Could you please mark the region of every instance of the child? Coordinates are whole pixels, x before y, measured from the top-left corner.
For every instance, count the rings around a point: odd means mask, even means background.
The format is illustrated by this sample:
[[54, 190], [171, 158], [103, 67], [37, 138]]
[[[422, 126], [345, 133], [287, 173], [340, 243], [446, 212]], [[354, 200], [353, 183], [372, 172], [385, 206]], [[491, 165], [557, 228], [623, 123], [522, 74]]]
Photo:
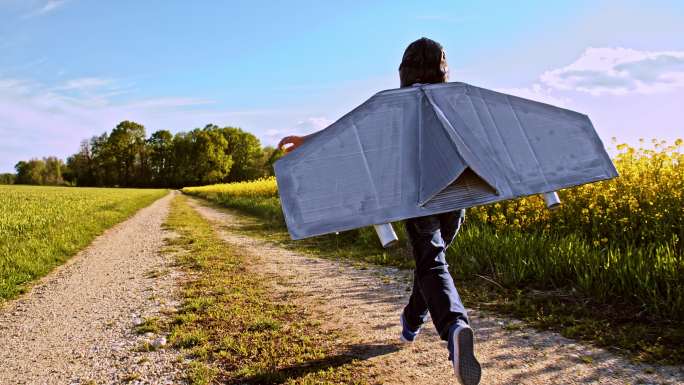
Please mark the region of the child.
[[[429, 313], [441, 339], [446, 340], [450, 358], [457, 378], [462, 385], [478, 385], [481, 375], [481, 367], [474, 355], [473, 341], [474, 337], [468, 322], [466, 311], [459, 297], [445, 259], [446, 250], [457, 234], [465, 218], [465, 209], [456, 211], [405, 220], [405, 225], [412, 248], [416, 266], [414, 273], [413, 289], [409, 300], [400, 317], [402, 329], [400, 340], [410, 343], [414, 341]], [[442, 83], [448, 81], [448, 69], [444, 50], [440, 44], [427, 38], [422, 38], [413, 42], [406, 48], [399, 70], [401, 88], [423, 83]], [[278, 148], [291, 144], [285, 151], [289, 152], [306, 141], [307, 136], [287, 136], [280, 141]]]

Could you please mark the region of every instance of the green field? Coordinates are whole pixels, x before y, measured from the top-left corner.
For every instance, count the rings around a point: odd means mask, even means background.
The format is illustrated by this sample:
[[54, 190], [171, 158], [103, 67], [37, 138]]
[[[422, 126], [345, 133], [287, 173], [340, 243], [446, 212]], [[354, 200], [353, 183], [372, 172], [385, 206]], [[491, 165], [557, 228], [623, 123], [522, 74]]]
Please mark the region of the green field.
[[[476, 289], [467, 294], [472, 300], [526, 319], [539, 326], [557, 329], [569, 337], [590, 339], [605, 345], [628, 348], [640, 358], [684, 362], [684, 243], [684, 155], [681, 151], [682, 139], [671, 145], [654, 141], [655, 149], [636, 149], [623, 145], [618, 146], [619, 154], [614, 160], [621, 176], [616, 179], [560, 191], [563, 206], [553, 213], [544, 208], [543, 200], [535, 196], [469, 209], [464, 228], [446, 255], [458, 284]], [[205, 198], [224, 206], [238, 209], [261, 218], [266, 225], [260, 232], [269, 232], [272, 239], [282, 235], [284, 223], [274, 178], [246, 183], [184, 188], [183, 192]], [[398, 223], [394, 226], [403, 242], [396, 249], [382, 250], [372, 228], [367, 228], [295, 242], [280, 238], [281, 242], [320, 253], [353, 258], [375, 263], [409, 267], [413, 265], [402, 224]]]
[[12, 185], [13, 186], [0, 186], [0, 302], [25, 291], [30, 282], [45, 275], [87, 245], [106, 229], [130, 216], [138, 210], [166, 194], [167, 190], [95, 188], [45, 187]]

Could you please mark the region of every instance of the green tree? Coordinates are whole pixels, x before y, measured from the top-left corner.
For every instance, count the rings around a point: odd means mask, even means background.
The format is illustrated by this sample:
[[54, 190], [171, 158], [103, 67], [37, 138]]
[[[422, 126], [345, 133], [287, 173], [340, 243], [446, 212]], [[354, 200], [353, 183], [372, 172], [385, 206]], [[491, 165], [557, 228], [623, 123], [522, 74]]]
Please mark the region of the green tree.
[[123, 121], [116, 126], [112, 131], [107, 141], [106, 150], [102, 155], [106, 157], [105, 162], [113, 165], [116, 172], [116, 184], [123, 186], [131, 186], [137, 184], [142, 184], [144, 177], [146, 163], [145, 148], [145, 127], [135, 122], [127, 121]]
[[43, 181], [42, 180], [43, 172], [44, 174], [45, 165], [43, 161], [38, 159], [32, 159], [28, 161], [20, 161], [15, 165], [15, 169], [17, 174], [16, 184], [26, 184], [41, 185]]
[[261, 172], [259, 176], [271, 176], [275, 175], [274, 169], [273, 167], [274, 163], [284, 155], [284, 152], [272, 146], [267, 146], [262, 149], [261, 159], [259, 163], [261, 166]]
[[221, 132], [211, 128], [206, 127], [202, 130], [196, 129], [191, 132], [193, 139], [194, 171], [197, 178], [195, 183], [204, 184], [210, 184], [220, 182], [226, 178], [229, 174], [234, 162], [228, 150], [229, 146], [228, 142]]
[[56, 185], [63, 184], [62, 174], [62, 170], [64, 167], [64, 162], [60, 159], [52, 156], [41, 159], [32, 159], [28, 161], [20, 161], [14, 166], [17, 173], [15, 183], [20, 184], [45, 185]]
[[219, 130], [227, 141], [227, 151], [230, 155], [233, 161], [233, 165], [229, 174], [224, 181], [232, 182], [253, 179], [259, 177], [262, 172], [262, 168], [260, 162], [262, 153], [260, 141], [252, 134], [235, 127], [227, 127], [219, 128], [213, 124], [206, 127], [215, 130]]
[[156, 186], [165, 187], [170, 185], [172, 176], [174, 155], [173, 150], [173, 135], [167, 130], [160, 130], [153, 133], [147, 141], [149, 157], [149, 169], [151, 173], [151, 181]]
[[168, 186], [178, 187], [182, 187], [186, 185], [195, 185], [194, 181], [195, 179], [192, 168], [192, 142], [191, 135], [185, 132], [181, 132], [174, 135], [171, 148], [171, 152], [170, 179], [166, 182]]
[[43, 170], [42, 180], [42, 184], [49, 185], [60, 185], [64, 183], [62, 172], [65, 167], [64, 162], [60, 159], [54, 156], [50, 156], [42, 159], [45, 166]]
[[16, 175], [12, 173], [0, 173], [0, 184], [13, 184], [15, 183]]
[[90, 140], [89, 144], [92, 160], [91, 169], [95, 186], [113, 186], [118, 184], [119, 169], [117, 159], [114, 152], [110, 147], [109, 140], [109, 134], [106, 132], [98, 136], [93, 136]]
[[72, 184], [82, 186], [92, 186], [96, 185], [93, 169], [93, 162], [91, 150], [90, 140], [83, 140], [80, 145], [79, 152], [67, 158], [67, 166], [70, 171], [68, 175], [64, 178]]
[[262, 149], [259, 140], [252, 134], [235, 127], [220, 127], [210, 124], [194, 130], [173, 135], [167, 130], [157, 130], [146, 140], [144, 126], [131, 121], [122, 121], [113, 130], [83, 141], [78, 152], [67, 159], [66, 165], [55, 157], [17, 163], [17, 183], [68, 183], [81, 186], [142, 186], [179, 187], [222, 182], [246, 180], [273, 174], [272, 164], [283, 153], [271, 147]]

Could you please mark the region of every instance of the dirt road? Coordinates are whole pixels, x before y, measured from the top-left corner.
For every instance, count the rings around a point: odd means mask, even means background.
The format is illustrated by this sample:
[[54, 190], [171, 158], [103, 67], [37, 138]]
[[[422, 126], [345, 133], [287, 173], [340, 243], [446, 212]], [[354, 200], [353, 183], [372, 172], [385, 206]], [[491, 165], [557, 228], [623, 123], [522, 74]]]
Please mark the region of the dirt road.
[[[277, 291], [296, 291], [305, 302], [299, 304], [315, 310], [331, 327], [347, 329], [352, 345], [366, 347], [366, 352], [362, 354], [371, 370], [377, 374], [381, 383], [394, 384], [455, 384], [452, 369], [447, 360], [447, 350], [429, 323], [415, 344], [396, 349], [399, 332], [398, 317], [409, 296], [410, 272], [390, 268], [374, 267], [360, 269], [349, 264], [312, 257], [278, 247], [269, 242], [242, 235], [239, 229], [250, 221], [246, 217], [208, 207], [198, 200], [193, 200], [193, 206], [204, 216], [214, 222], [226, 241], [260, 259], [254, 274], [264, 274], [277, 283]], [[660, 368], [644, 365], [633, 365], [626, 360], [604, 350], [580, 344], [554, 333], [510, 326], [513, 321], [471, 311], [470, 315], [477, 340], [476, 351], [484, 370], [482, 384], [680, 384], [684, 383], [684, 370], [680, 368]]]
[[28, 294], [0, 309], [0, 384], [103, 384], [138, 383], [161, 384], [178, 383], [179, 373], [174, 362], [176, 354], [168, 349], [155, 352], [137, 352], [137, 348], [146, 340], [154, 341], [157, 335], [138, 336], [133, 327], [145, 317], [151, 317], [176, 306], [174, 299], [176, 274], [170, 264], [170, 257], [160, 254], [165, 235], [161, 225], [167, 215], [171, 194], [138, 212], [131, 218], [108, 230], [85, 249], [38, 283]]
[[[176, 361], [178, 353], [167, 347], [155, 352], [139, 352], [140, 345], [159, 336], [134, 334], [134, 326], [143, 318], [171, 314], [178, 305], [176, 293], [180, 274], [171, 263], [172, 257], [160, 253], [167, 235], [161, 227], [169, 208], [171, 194], [137, 213], [134, 217], [108, 230], [87, 248], [40, 282], [27, 294], [0, 309], [0, 384], [182, 384], [182, 372]], [[251, 220], [227, 211], [210, 208], [193, 199], [192, 206], [213, 223], [226, 241], [253, 255], [256, 262], [249, 264], [253, 272], [272, 282], [275, 289], [285, 296], [289, 294], [323, 321], [323, 326], [344, 330], [349, 348], [361, 361], [359, 370], [370, 371], [380, 384], [455, 384], [445, 347], [429, 324], [413, 345], [398, 345], [398, 316], [409, 294], [410, 272], [371, 266], [362, 269], [349, 263], [326, 260], [287, 250], [267, 241], [246, 236], [241, 228]], [[472, 311], [471, 316], [477, 339], [477, 353], [484, 367], [483, 385], [507, 384], [684, 384], [684, 369], [635, 365], [609, 352], [574, 342], [556, 334], [519, 327], [514, 321]]]

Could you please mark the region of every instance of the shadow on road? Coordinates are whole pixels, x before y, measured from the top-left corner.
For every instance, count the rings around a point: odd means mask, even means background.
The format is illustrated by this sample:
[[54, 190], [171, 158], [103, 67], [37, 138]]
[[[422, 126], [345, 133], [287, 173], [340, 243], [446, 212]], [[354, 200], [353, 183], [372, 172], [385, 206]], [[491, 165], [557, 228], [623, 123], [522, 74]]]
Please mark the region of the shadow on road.
[[396, 344], [355, 344], [346, 347], [344, 351], [338, 354], [311, 361], [304, 362], [300, 364], [282, 368], [275, 368], [271, 370], [266, 370], [251, 376], [239, 378], [227, 383], [232, 384], [281, 384], [291, 380], [295, 380], [304, 377], [309, 374], [338, 368], [357, 360], [363, 360], [392, 353], [397, 351], [401, 348]]

